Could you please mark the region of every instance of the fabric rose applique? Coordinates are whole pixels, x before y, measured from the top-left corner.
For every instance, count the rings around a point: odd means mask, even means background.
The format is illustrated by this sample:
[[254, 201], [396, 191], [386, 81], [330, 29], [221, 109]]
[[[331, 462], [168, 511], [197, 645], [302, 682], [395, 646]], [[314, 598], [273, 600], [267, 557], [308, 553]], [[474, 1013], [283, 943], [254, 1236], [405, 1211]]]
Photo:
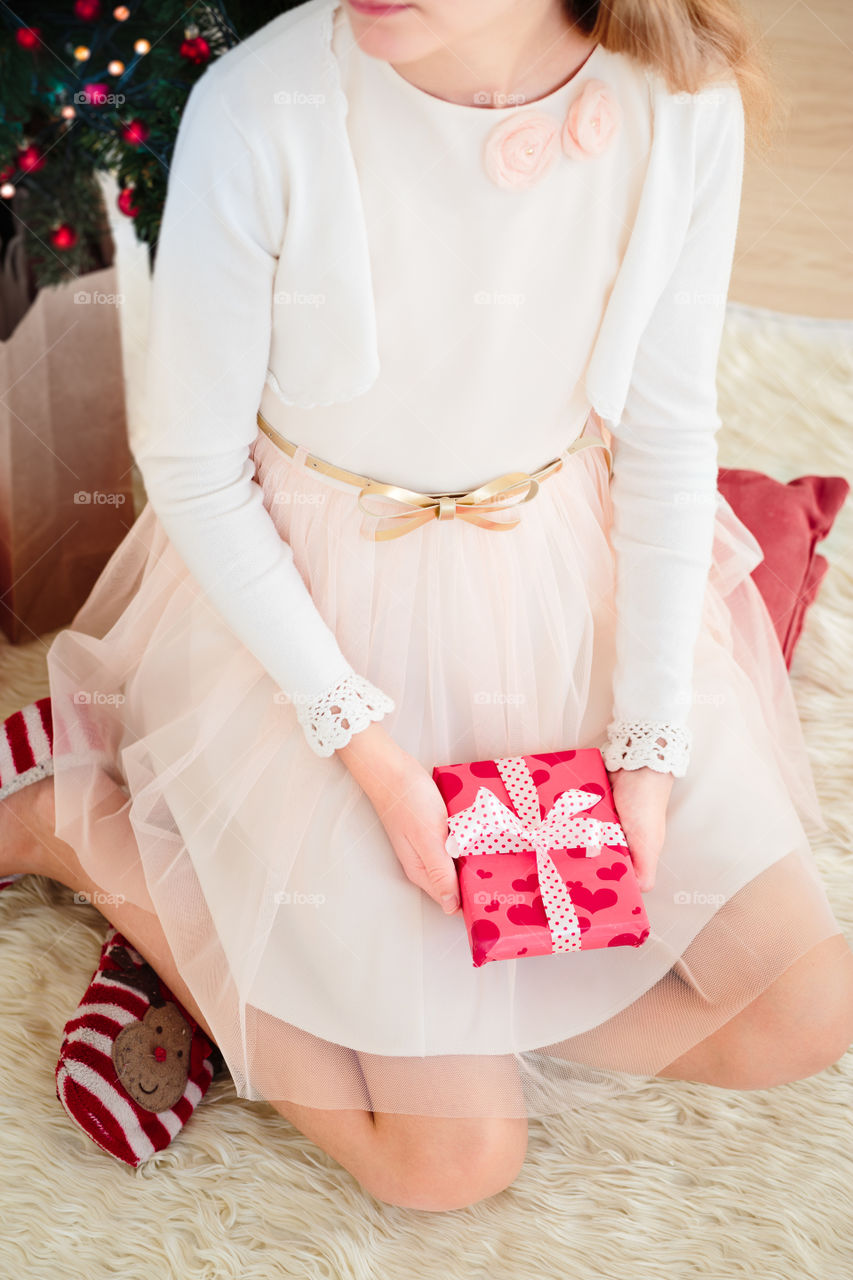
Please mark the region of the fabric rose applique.
[[505, 188], [525, 188], [535, 184], [552, 166], [560, 150], [560, 132], [558, 123], [550, 116], [541, 112], [531, 110], [512, 114], [497, 125], [486, 138], [484, 159], [487, 175], [499, 186]]
[[514, 113], [499, 123], [487, 136], [484, 148], [484, 166], [490, 179], [504, 189], [529, 188], [548, 172], [561, 152], [573, 160], [600, 155], [609, 145], [621, 124], [621, 107], [608, 86], [600, 80], [589, 79], [571, 104], [562, 125], [548, 114], [533, 109]]
[[562, 150], [570, 157], [579, 158], [598, 155], [606, 149], [615, 135], [621, 122], [621, 109], [617, 100], [605, 83], [590, 79], [568, 109], [561, 133]]

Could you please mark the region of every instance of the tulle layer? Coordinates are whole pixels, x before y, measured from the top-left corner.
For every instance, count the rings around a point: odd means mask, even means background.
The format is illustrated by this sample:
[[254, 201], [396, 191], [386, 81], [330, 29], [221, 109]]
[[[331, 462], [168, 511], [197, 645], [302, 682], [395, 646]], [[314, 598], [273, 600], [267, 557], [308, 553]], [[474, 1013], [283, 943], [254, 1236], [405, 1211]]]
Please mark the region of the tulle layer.
[[[54, 709], [57, 834], [72, 845], [95, 883], [157, 917], [184, 980], [213, 1032], [241, 1096], [320, 1107], [448, 1116], [553, 1114], [635, 1086], [719, 1028], [816, 943], [840, 931], [814, 862], [805, 827], [823, 825], [788, 677], [769, 617], [749, 573], [762, 553], [720, 496], [713, 565], [696, 656], [689, 774], [674, 782], [655, 888], [644, 897], [652, 932], [644, 945], [499, 961], [474, 969], [462, 915], [449, 917], [405, 876], [370, 803], [337, 756], [319, 757], [306, 744], [293, 706], [206, 600], [146, 505], [71, 625], [56, 637], [47, 658]], [[485, 530], [460, 520], [434, 521], [387, 543], [365, 539], [355, 490], [310, 470], [259, 434], [252, 451], [265, 504], [349, 662], [396, 701], [384, 727], [429, 771], [437, 764], [602, 744], [610, 715], [613, 654], [611, 514], [605, 455], [595, 448], [572, 456], [515, 515], [521, 522], [514, 530]]]

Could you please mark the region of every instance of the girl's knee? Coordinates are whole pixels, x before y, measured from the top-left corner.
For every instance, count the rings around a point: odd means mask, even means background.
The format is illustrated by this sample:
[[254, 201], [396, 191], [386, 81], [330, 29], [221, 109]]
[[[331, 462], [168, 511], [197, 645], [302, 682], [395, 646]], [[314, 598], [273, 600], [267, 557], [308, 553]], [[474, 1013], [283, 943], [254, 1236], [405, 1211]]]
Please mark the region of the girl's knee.
[[377, 1199], [395, 1206], [440, 1212], [464, 1208], [495, 1195], [513, 1183], [521, 1170], [526, 1156], [528, 1137], [527, 1119], [519, 1118], [486, 1118], [479, 1120], [464, 1119], [443, 1122], [442, 1126], [454, 1126], [454, 1140], [448, 1141], [445, 1133], [414, 1145], [410, 1141], [392, 1143], [392, 1157], [374, 1185], [364, 1187]]
[[785, 976], [770, 1013], [761, 1023], [760, 1050], [746, 1066], [747, 1080], [735, 1088], [763, 1088], [807, 1078], [817, 1074], [839, 1061], [853, 1043], [853, 954], [841, 935], [835, 935], [814, 948], [799, 960]]
[[819, 960], [814, 964], [813, 983], [804, 991], [800, 1022], [807, 1030], [800, 1038], [799, 1055], [802, 1072], [795, 1078], [804, 1078], [816, 1074], [839, 1061], [853, 1044], [853, 953], [840, 935], [821, 944]]

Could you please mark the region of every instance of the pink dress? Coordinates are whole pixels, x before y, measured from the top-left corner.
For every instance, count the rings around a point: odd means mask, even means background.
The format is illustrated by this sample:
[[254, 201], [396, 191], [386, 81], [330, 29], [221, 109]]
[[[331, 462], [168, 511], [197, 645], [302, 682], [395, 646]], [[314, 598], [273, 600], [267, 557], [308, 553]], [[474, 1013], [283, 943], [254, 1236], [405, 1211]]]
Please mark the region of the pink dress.
[[[451, 1116], [538, 1115], [564, 1111], [640, 1083], [722, 1025], [818, 941], [839, 932], [803, 824], [820, 821], [805, 748], [776, 634], [750, 575], [761, 551], [721, 498], [694, 672], [690, 769], [674, 782], [656, 885], [644, 898], [652, 930], [646, 944], [473, 965], [464, 926], [407, 880], [371, 805], [338, 757], [310, 750], [290, 701], [213, 606], [170, 542], [150, 502], [130, 530], [71, 626], [56, 637], [47, 659], [56, 726], [57, 833], [73, 846], [97, 883], [156, 916], [242, 1096], [325, 1107]], [[436, 100], [354, 46], [338, 43], [369, 236], [383, 368], [370, 392], [346, 403], [298, 410], [266, 383], [260, 408], [275, 428], [304, 447], [291, 459], [260, 432], [250, 452], [263, 502], [319, 609], [353, 667], [394, 701], [382, 724], [424, 766], [601, 744], [609, 717], [615, 656], [613, 513], [605, 454], [594, 448], [574, 455], [545, 482], [511, 533], [438, 520], [386, 543], [363, 538], [356, 489], [304, 467], [304, 448], [341, 466], [418, 490], [457, 491], [509, 470], [534, 470], [595, 426], [582, 377], [630, 228], [651, 126], [636, 74], [628, 60], [597, 48], [583, 71], [607, 82], [624, 105], [622, 144], [639, 162], [574, 168], [565, 156], [528, 191], [502, 191], [482, 169], [486, 135], [517, 108], [486, 110]], [[578, 88], [574, 77], [534, 106], [562, 122]]]

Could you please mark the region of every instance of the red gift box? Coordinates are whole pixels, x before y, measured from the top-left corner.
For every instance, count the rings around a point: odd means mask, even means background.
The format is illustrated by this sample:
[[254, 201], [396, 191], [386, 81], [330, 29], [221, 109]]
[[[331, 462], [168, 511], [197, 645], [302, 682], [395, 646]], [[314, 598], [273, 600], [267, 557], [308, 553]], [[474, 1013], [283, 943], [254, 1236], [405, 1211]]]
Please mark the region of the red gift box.
[[450, 833], [455, 840], [461, 903], [475, 968], [494, 960], [613, 946], [640, 946], [649, 935], [649, 922], [623, 830], [619, 822], [606, 769], [598, 747], [435, 766], [432, 775], [446, 804]]

